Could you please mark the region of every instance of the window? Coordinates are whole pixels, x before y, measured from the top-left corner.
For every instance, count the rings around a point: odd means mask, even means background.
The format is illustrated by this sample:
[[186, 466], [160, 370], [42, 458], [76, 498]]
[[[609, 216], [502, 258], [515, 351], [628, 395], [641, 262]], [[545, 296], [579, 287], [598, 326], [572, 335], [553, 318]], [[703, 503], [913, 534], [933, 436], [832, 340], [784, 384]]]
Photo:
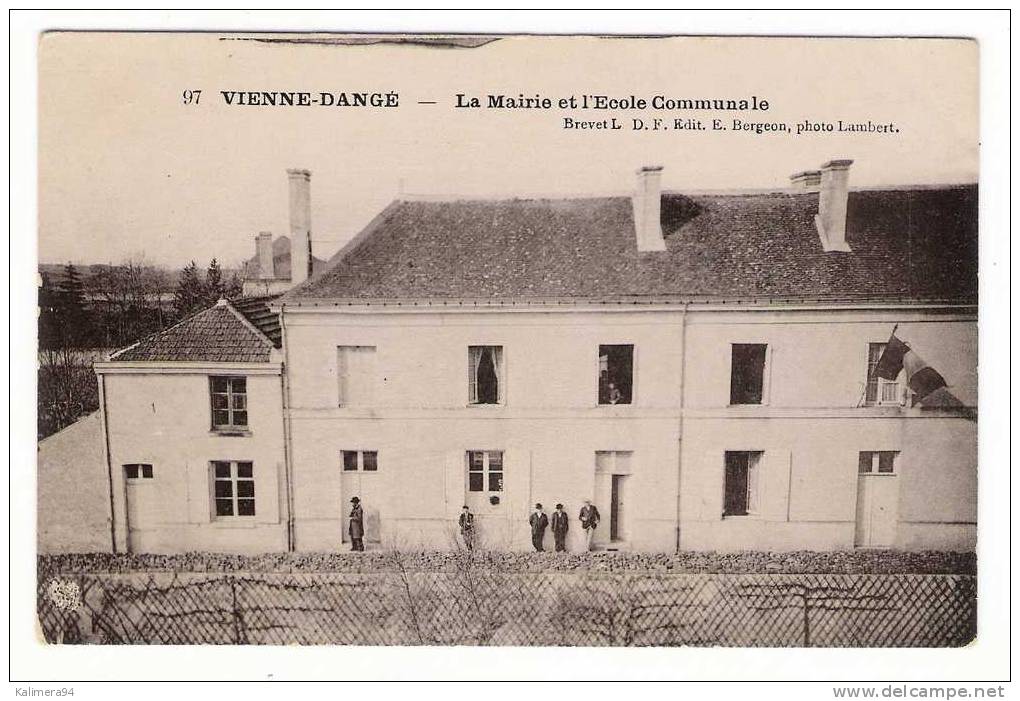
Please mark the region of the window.
[[469, 404], [500, 404], [503, 400], [502, 364], [503, 346], [469, 346], [468, 382], [469, 386]]
[[338, 406], [343, 407], [369, 406], [372, 402], [376, 380], [375, 359], [376, 348], [372, 346], [337, 346]]
[[753, 515], [759, 511], [759, 466], [762, 454], [760, 451], [726, 451], [725, 456], [724, 504], [723, 516], [736, 516]]
[[210, 383], [213, 429], [248, 428], [248, 415], [246, 397], [246, 377], [210, 377]]
[[867, 405], [898, 404], [902, 403], [899, 383], [894, 380], [888, 380], [878, 377], [875, 373], [878, 364], [887, 343], [868, 343], [868, 352], [866, 400]]
[[476, 451], [467, 451], [468, 475], [468, 491], [473, 492], [503, 492], [503, 478], [504, 468], [502, 451]]
[[599, 376], [598, 401], [600, 405], [631, 404], [633, 395], [633, 362], [634, 346], [630, 344], [620, 345], [599, 345]]
[[255, 516], [255, 492], [252, 462], [213, 461], [214, 481], [214, 494], [216, 515], [220, 517], [241, 516]]
[[352, 471], [377, 471], [378, 462], [377, 457], [377, 451], [366, 451], [344, 450], [341, 453], [343, 471], [347, 472]]
[[732, 344], [731, 367], [730, 405], [759, 404], [763, 402], [766, 353], [767, 344]]
[[859, 474], [895, 474], [895, 459], [898, 451], [863, 451], [859, 453]]
[[124, 467], [125, 477], [130, 480], [143, 479], [153, 479], [153, 466], [150, 464], [125, 464]]

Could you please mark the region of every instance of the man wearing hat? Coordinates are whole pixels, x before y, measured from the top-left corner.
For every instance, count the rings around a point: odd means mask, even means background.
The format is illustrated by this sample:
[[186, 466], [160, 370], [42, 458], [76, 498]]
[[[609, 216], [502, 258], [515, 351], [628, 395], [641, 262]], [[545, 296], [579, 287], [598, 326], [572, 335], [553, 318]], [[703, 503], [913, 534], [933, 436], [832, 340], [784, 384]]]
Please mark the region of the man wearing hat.
[[566, 551], [565, 542], [569, 526], [569, 519], [564, 509], [563, 504], [557, 503], [554, 511], [550, 518], [551, 529], [554, 536], [555, 546], [555, 551], [562, 552]]
[[348, 531], [351, 538], [352, 546], [352, 551], [364, 551], [363, 539], [364, 533], [363, 510], [360, 504], [360, 499], [356, 496], [351, 499], [352, 507], [349, 519], [349, 527]]
[[532, 541], [534, 547], [536, 551], [544, 551], [543, 543], [544, 537], [544, 533], [549, 524], [548, 516], [544, 512], [541, 502], [535, 505], [535, 511], [529, 516], [529, 523], [531, 527]]

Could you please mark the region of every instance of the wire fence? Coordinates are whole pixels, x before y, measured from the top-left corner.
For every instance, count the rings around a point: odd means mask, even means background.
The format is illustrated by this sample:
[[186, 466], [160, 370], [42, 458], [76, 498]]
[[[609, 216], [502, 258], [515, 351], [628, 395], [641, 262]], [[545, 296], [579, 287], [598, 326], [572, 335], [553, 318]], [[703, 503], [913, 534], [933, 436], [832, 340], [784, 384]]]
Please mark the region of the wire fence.
[[578, 573], [524, 573], [499, 571], [467, 563], [447, 573], [411, 571], [398, 566], [381, 573], [199, 573], [193, 572], [75, 573], [39, 572], [38, 614], [43, 636], [50, 643], [138, 644], [524, 645], [565, 646], [764, 646], [949, 647], [967, 645], [976, 635], [976, 579], [965, 575], [925, 575]]

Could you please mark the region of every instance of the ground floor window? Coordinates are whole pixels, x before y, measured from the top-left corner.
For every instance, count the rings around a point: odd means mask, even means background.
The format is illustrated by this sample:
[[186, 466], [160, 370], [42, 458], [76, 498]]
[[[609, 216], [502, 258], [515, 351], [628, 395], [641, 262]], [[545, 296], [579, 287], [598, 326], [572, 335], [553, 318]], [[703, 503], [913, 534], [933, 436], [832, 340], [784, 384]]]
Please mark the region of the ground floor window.
[[503, 492], [503, 481], [504, 467], [502, 451], [490, 451], [475, 450], [467, 452], [468, 482], [468, 491], [473, 492]]
[[252, 462], [214, 461], [213, 464], [215, 509], [217, 517], [242, 516], [255, 516], [255, 492]]
[[759, 511], [759, 480], [760, 464], [762, 453], [758, 451], [725, 451], [724, 503], [723, 516], [736, 516], [753, 515]]

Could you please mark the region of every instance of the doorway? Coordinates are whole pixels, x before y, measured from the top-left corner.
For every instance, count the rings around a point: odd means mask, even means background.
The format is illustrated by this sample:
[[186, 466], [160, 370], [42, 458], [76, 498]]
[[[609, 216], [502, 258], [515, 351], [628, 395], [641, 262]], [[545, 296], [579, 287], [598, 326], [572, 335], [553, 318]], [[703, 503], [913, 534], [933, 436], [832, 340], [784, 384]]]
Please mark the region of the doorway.
[[123, 468], [125, 485], [126, 515], [128, 537], [127, 544], [128, 552], [145, 552], [145, 547], [143, 540], [146, 530], [151, 529], [156, 502], [152, 486], [154, 482], [154, 473], [152, 464], [125, 464]]
[[898, 515], [898, 480], [894, 465], [896, 455], [892, 450], [883, 452], [861, 452], [857, 492], [857, 510], [855, 532], [855, 546], [867, 548], [888, 548], [895, 544]]
[[346, 450], [341, 452], [342, 463], [341, 468], [341, 489], [342, 501], [340, 506], [342, 526], [342, 542], [350, 545], [349, 524], [349, 516], [352, 505], [349, 500], [355, 496], [359, 497], [363, 512], [365, 534], [363, 540], [367, 543], [381, 543], [380, 493], [378, 482], [378, 455], [376, 451], [362, 451]]
[[626, 491], [627, 475], [613, 474], [611, 480], [610, 532], [610, 542], [627, 541], [626, 518]]

